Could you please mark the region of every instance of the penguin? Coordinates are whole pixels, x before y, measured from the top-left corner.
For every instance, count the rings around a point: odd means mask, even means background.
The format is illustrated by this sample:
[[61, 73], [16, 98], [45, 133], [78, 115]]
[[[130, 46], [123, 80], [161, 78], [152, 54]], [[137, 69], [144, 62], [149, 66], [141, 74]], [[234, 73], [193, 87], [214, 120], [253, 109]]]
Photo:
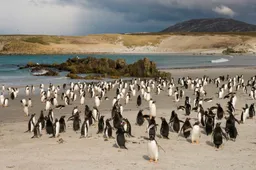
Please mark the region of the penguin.
[[119, 148], [123, 149], [127, 149], [128, 151], [128, 149], [125, 145], [126, 142], [124, 134], [125, 134], [124, 128], [123, 128], [122, 124], [117, 128], [116, 135], [116, 144]]
[[215, 118], [214, 120], [215, 115], [213, 115], [205, 114], [206, 117], [205, 122], [205, 128], [206, 134], [207, 136], [212, 133], [212, 132], [214, 128], [215, 122], [214, 123]]
[[169, 139], [168, 134], [169, 136], [169, 126], [165, 118], [161, 117], [160, 119], [162, 120], [161, 128], [160, 129], [160, 133], [163, 138], [168, 139]]
[[155, 140], [155, 136], [153, 135], [149, 137], [149, 140], [147, 145], [149, 160], [150, 162], [154, 161], [157, 162], [159, 158], [159, 151], [157, 141]]
[[120, 113], [121, 112], [117, 112], [113, 118], [113, 125], [115, 129], [118, 129], [120, 125], [122, 122], [122, 117]]
[[100, 118], [100, 113], [98, 109], [96, 108], [98, 107], [93, 107], [92, 114], [92, 116], [95, 122], [96, 120], [98, 122]]
[[155, 139], [158, 124], [156, 124], [155, 119], [153, 116], [151, 119], [146, 119], [150, 122], [149, 123], [147, 130], [149, 137], [150, 139], [150, 137], [154, 137]]
[[27, 85], [25, 89], [26, 96], [29, 96], [30, 92], [29, 87]]
[[179, 95], [178, 91], [175, 91], [174, 94], [175, 102], [179, 102], [180, 98], [179, 100]]
[[38, 122], [40, 122], [43, 130], [45, 127], [45, 118], [43, 112], [43, 110], [41, 110], [40, 116], [38, 120]]
[[11, 92], [10, 96], [11, 100], [14, 100], [15, 99], [15, 95], [14, 92]]
[[76, 114], [78, 111], [78, 106], [75, 106], [72, 111], [72, 115]]
[[85, 117], [85, 119], [82, 125], [81, 130], [81, 134], [80, 138], [87, 138], [89, 134], [88, 135], [89, 131], [89, 121], [88, 117]]
[[98, 122], [98, 130], [97, 134], [103, 133], [104, 129], [104, 116], [101, 116]]
[[42, 125], [40, 121], [38, 121], [34, 127], [34, 131], [33, 129], [34, 135], [30, 138], [38, 138], [42, 136]]
[[100, 105], [100, 99], [98, 95], [96, 95], [95, 97], [94, 104], [95, 102], [95, 107], [97, 107], [97, 109]]
[[66, 125], [65, 120], [65, 116], [61, 116], [61, 118], [59, 120], [60, 127], [59, 130], [60, 128], [59, 133], [62, 133], [66, 131]]
[[229, 112], [229, 114], [230, 114], [228, 118], [226, 118], [226, 125], [225, 130], [231, 140], [235, 141], [238, 134], [235, 124], [236, 121], [239, 125], [241, 123], [236, 119], [232, 113], [233, 112]]
[[52, 122], [53, 124], [55, 120], [54, 117], [54, 113], [52, 109], [50, 109], [48, 113], [48, 115], [50, 119]]
[[52, 99], [52, 104], [54, 107], [58, 106], [58, 102], [56, 97], [55, 97], [53, 98]]
[[0, 106], [3, 106], [5, 97], [4, 97], [3, 93], [1, 93], [0, 98]]
[[184, 121], [183, 125], [180, 130], [179, 134], [180, 134], [182, 130], [183, 133], [183, 136], [186, 138], [188, 138], [190, 135], [192, 128], [190, 121], [190, 118], [186, 118], [185, 123]]
[[110, 120], [112, 119], [106, 119], [106, 125], [104, 131], [104, 138], [113, 138], [112, 135], [112, 129], [113, 129], [110, 123]]
[[176, 111], [172, 111], [172, 113], [169, 123], [171, 126], [173, 131], [177, 133], [179, 133], [180, 129], [180, 122], [181, 122], [185, 123], [183, 121], [179, 120], [177, 113], [174, 112]]
[[196, 142], [198, 144], [199, 144], [199, 140], [201, 136], [200, 128], [199, 123], [198, 121], [194, 123], [191, 133], [191, 140], [192, 144]]
[[33, 132], [34, 130], [34, 128], [36, 123], [35, 114], [32, 114], [29, 120], [28, 125], [28, 131], [26, 132]]
[[243, 110], [241, 114], [241, 118], [240, 122], [243, 123], [245, 123], [245, 121], [249, 116], [249, 108], [247, 103], [245, 106], [245, 108], [243, 108]]
[[27, 102], [28, 106], [28, 107], [32, 107], [32, 101], [30, 97], [28, 100], [28, 104]]
[[48, 111], [49, 110], [51, 106], [51, 102], [48, 100], [47, 99], [45, 106], [45, 111]]
[[249, 118], [253, 118], [255, 115], [255, 110], [254, 103], [252, 103], [249, 108]]
[[56, 117], [53, 127], [54, 132], [53, 130], [53, 136], [51, 136], [56, 138], [59, 137], [60, 129], [60, 124], [57, 118]]
[[153, 101], [150, 108], [149, 107], [150, 111], [150, 116], [152, 117], [156, 117], [156, 112], [157, 114], [156, 110], [156, 106], [155, 101]]
[[217, 123], [215, 129], [213, 131], [213, 136], [212, 134], [213, 138], [213, 143], [218, 150], [221, 145], [222, 145], [223, 141], [223, 135], [226, 139], [227, 141], [227, 137], [226, 134], [225, 134], [220, 126], [221, 123], [219, 123], [221, 122]]
[[23, 110], [25, 114], [25, 116], [29, 116], [29, 114], [28, 105], [26, 104], [23, 109]]
[[80, 123], [81, 121], [80, 116], [78, 111], [77, 113], [68, 118], [68, 122], [69, 120], [73, 120], [73, 129], [75, 132], [79, 130], [80, 128]]
[[142, 126], [144, 122], [143, 112], [142, 114], [143, 110], [140, 110], [137, 115], [136, 122], [137, 125]]
[[5, 98], [3, 103], [3, 107], [8, 107], [9, 105], [9, 98]]
[[53, 134], [54, 130], [53, 123], [50, 118], [49, 116], [47, 117], [46, 118], [46, 133], [49, 134]]
[[128, 137], [134, 137], [131, 133], [131, 125], [128, 119], [127, 118], [123, 118], [122, 120], [123, 128]]
[[142, 100], [140, 95], [138, 95], [137, 100], [137, 107], [140, 107], [142, 103]]
[[224, 115], [224, 111], [220, 104], [219, 103], [215, 104], [218, 106], [216, 107], [211, 107], [210, 110], [218, 109], [217, 110], [217, 119], [221, 120], [222, 119]]
[[85, 101], [85, 96], [86, 94], [84, 92], [80, 99], [80, 104], [83, 105], [84, 105]]

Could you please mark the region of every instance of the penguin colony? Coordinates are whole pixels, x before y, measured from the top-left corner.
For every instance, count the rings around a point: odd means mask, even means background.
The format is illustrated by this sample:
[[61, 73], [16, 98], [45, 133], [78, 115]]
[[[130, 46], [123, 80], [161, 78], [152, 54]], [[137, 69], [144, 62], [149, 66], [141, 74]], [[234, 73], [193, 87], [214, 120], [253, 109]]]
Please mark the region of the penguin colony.
[[[126, 138], [134, 137], [132, 133], [132, 125], [125, 116], [125, 106], [132, 100], [136, 100], [134, 107], [138, 114], [133, 116], [136, 121], [136, 126], [141, 126], [146, 125], [148, 156], [150, 161], [158, 162], [159, 158], [159, 148], [163, 149], [158, 143], [156, 138], [169, 139], [169, 133], [177, 133], [178, 137], [190, 138], [192, 143], [200, 143], [201, 131], [205, 131], [205, 134], [210, 137], [214, 146], [218, 149], [223, 146], [223, 143], [228, 140], [235, 141], [238, 136], [237, 124], [242, 124], [255, 116], [255, 108], [253, 102], [246, 104], [242, 109], [236, 108], [237, 98], [236, 93], [242, 93], [254, 100], [256, 99], [256, 76], [252, 77], [245, 83], [243, 75], [232, 77], [228, 76], [220, 76], [216, 78], [212, 78], [205, 76], [193, 79], [189, 77], [183, 77], [178, 79], [177, 84], [174, 79], [168, 80], [159, 78], [142, 80], [138, 79], [123, 81], [122, 79], [111, 82], [107, 82], [103, 81], [95, 83], [73, 83], [56, 86], [50, 83], [48, 87], [43, 84], [39, 84], [40, 100], [46, 106], [38, 111], [39, 116], [36, 120], [36, 113], [30, 113], [30, 108], [33, 107], [32, 101], [29, 97], [35, 93], [35, 86], [25, 86], [25, 98], [20, 101], [25, 116], [29, 117], [27, 132], [33, 133], [32, 138], [40, 138], [43, 134], [47, 134], [53, 138], [57, 138], [68, 130], [66, 125], [66, 121], [71, 121], [73, 131], [80, 134], [80, 138], [89, 138], [91, 134], [89, 129], [93, 126], [98, 127], [97, 134], [101, 134], [106, 140], [115, 138], [117, 147], [128, 150]], [[157, 113], [157, 102], [153, 100], [152, 96], [164, 93], [170, 98], [170, 104], [184, 101], [184, 105], [178, 106], [176, 110], [170, 110], [170, 118], [162, 117], [158, 117]], [[0, 96], [0, 104], [3, 108], [11, 106], [11, 100], [15, 100], [19, 92], [19, 88], [5, 87], [3, 84]], [[112, 99], [112, 106], [110, 106], [108, 115], [101, 115], [100, 108], [101, 103], [105, 100], [111, 100], [106, 96], [111, 90], [115, 90], [115, 97]], [[54, 115], [54, 109], [61, 109], [65, 110], [66, 106], [73, 108], [69, 118], [65, 119], [65, 115], [59, 116]], [[216, 96], [207, 96], [206, 87], [210, 84], [216, 86]], [[94, 104], [91, 108], [86, 103], [86, 98], [94, 98]], [[78, 107], [73, 105], [76, 100], [81, 100], [77, 103], [84, 106], [84, 110], [79, 110]], [[197, 120], [192, 123], [190, 115], [197, 115]], [[180, 114], [186, 114], [186, 120], [178, 119]], [[203, 107], [206, 102], [211, 103], [212, 107], [207, 108]], [[192, 91], [194, 96], [186, 96], [186, 91]], [[216, 98], [221, 99], [222, 103], [212, 103]], [[226, 122], [225, 126], [220, 124], [223, 118]], [[148, 107], [142, 108], [142, 103], [147, 103]], [[240, 121], [234, 116], [240, 114]]]

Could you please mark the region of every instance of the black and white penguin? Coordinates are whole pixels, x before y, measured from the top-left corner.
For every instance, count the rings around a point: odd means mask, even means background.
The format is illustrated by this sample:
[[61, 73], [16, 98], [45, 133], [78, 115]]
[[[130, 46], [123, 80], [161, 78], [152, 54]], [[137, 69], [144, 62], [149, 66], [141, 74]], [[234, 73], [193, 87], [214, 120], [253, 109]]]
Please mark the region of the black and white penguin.
[[217, 149], [222, 145], [223, 141], [223, 135], [226, 139], [227, 141], [227, 137], [226, 134], [225, 134], [220, 126], [221, 123], [219, 123], [221, 122], [217, 123], [215, 129], [213, 131], [213, 142], [215, 146]]
[[3, 106], [4, 100], [5, 98], [3, 92], [2, 92], [0, 96], [0, 106]]
[[199, 122], [195, 122], [192, 129], [191, 134], [191, 140], [192, 144], [196, 142], [198, 144], [199, 144], [199, 140], [201, 136], [200, 125], [199, 127]]
[[119, 148], [123, 149], [127, 149], [126, 145], [125, 147], [126, 140], [125, 139], [125, 135], [124, 134], [126, 133], [122, 125], [121, 125], [117, 128], [116, 135], [116, 144]]
[[[159, 151], [157, 141], [155, 139], [155, 135], [151, 135], [149, 138], [149, 140], [147, 145], [149, 160], [150, 162], [154, 161], [157, 162], [159, 158]], [[156, 127], [152, 127], [153, 129]]]
[[80, 138], [87, 138], [89, 135], [89, 121], [88, 117], [85, 117], [85, 119], [82, 125], [81, 130], [81, 134]]
[[233, 112], [228, 113], [230, 114], [228, 118], [226, 118], [226, 125], [225, 130], [231, 140], [235, 141], [238, 134], [237, 129], [235, 125], [235, 121], [236, 122], [239, 124], [241, 123], [236, 119], [232, 113]]
[[23, 110], [25, 114], [25, 116], [29, 116], [29, 111], [27, 103], [23, 108]]
[[184, 122], [182, 127], [181, 128], [180, 133], [182, 131], [183, 132], [183, 136], [186, 138], [188, 138], [190, 135], [192, 128], [190, 121], [190, 118], [186, 118], [185, 122]]
[[106, 119], [106, 125], [104, 131], [104, 138], [113, 138], [112, 135], [112, 131], [113, 127], [111, 126], [110, 121], [112, 119]]
[[9, 105], [9, 98], [5, 98], [3, 103], [3, 107], [8, 107]]
[[53, 128], [54, 132], [53, 130], [53, 136], [51, 136], [56, 138], [59, 137], [60, 129], [60, 124], [57, 118], [56, 117], [54, 124], [53, 123]]
[[97, 94], [95, 97], [94, 103], [96, 108], [97, 107], [98, 108], [99, 107], [101, 102], [99, 96]]
[[156, 117], [157, 112], [156, 108], [156, 104], [155, 103], [157, 102], [153, 101], [149, 109], [150, 111], [150, 116], [152, 117]]
[[140, 94], [137, 98], [137, 107], [141, 106], [142, 102], [142, 100]]
[[11, 100], [14, 100], [15, 98], [15, 93], [13, 92], [11, 92], [10, 96]]
[[115, 129], [118, 129], [120, 125], [122, 122], [122, 114], [121, 116], [120, 112], [117, 112], [113, 118], [113, 125]]
[[31, 98], [29, 98], [27, 103], [28, 105], [28, 107], [32, 107], [32, 102]]
[[214, 120], [215, 115], [213, 115], [205, 114], [205, 128], [206, 134], [207, 136], [212, 133], [212, 132], [214, 128], [215, 122], [215, 118]]
[[49, 116], [47, 117], [46, 118], [46, 133], [49, 134], [53, 134], [54, 130], [53, 123]]
[[43, 130], [45, 127], [45, 119], [44, 115], [43, 110], [41, 110], [40, 117], [39, 116], [38, 122], [40, 122]]
[[29, 120], [28, 125], [28, 131], [26, 132], [33, 132], [36, 124], [36, 121], [35, 114], [32, 114]]
[[181, 122], [185, 123], [183, 121], [179, 120], [177, 113], [174, 112], [176, 111], [172, 111], [171, 117], [169, 123], [171, 127], [174, 132], [179, 133], [180, 127], [180, 122]]
[[217, 110], [217, 119], [221, 120], [222, 119], [224, 115], [224, 111], [220, 104], [219, 103], [215, 104], [218, 106], [216, 107], [211, 107], [210, 110], [218, 109]]
[[123, 118], [122, 121], [122, 123], [124, 130], [128, 137], [134, 137], [131, 133], [131, 125], [128, 119], [127, 118]]
[[39, 121], [35, 124], [34, 128], [33, 133], [34, 131], [34, 135], [30, 138], [38, 138], [42, 136], [42, 125], [40, 121]]
[[66, 131], [66, 125], [65, 120], [65, 116], [61, 116], [61, 118], [59, 120], [60, 128], [59, 133], [62, 133]]
[[247, 103], [243, 109], [242, 113], [241, 114], [241, 118], [240, 122], [243, 123], [245, 123], [246, 120], [249, 116], [249, 107]]
[[144, 121], [143, 110], [140, 110], [137, 115], [136, 122], [137, 125], [142, 126], [145, 120]]
[[255, 110], [254, 103], [252, 103], [249, 108], [249, 118], [253, 118], [255, 115]]
[[165, 118], [161, 117], [162, 123], [161, 124], [160, 133], [163, 138], [169, 139], [168, 135], [169, 137], [169, 126]]
[[94, 121], [98, 122], [100, 118], [100, 113], [97, 107], [93, 107], [92, 114], [92, 118], [93, 116]]
[[45, 108], [45, 112], [46, 111], [50, 110], [51, 106], [51, 104], [50, 100], [46, 100]]
[[98, 130], [97, 134], [103, 133], [104, 129], [104, 116], [102, 116], [99, 118], [98, 125]]
[[80, 123], [81, 121], [79, 112], [78, 112], [67, 119], [69, 120], [67, 121], [72, 120], [73, 120], [73, 129], [75, 132], [79, 130], [80, 128]]

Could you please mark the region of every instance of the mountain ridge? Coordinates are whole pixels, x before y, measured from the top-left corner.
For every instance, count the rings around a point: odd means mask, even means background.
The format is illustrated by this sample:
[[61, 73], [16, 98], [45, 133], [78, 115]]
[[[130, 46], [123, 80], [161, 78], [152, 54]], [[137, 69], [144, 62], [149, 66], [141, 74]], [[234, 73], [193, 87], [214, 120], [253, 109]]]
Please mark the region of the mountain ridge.
[[161, 31], [159, 31], [163, 33], [174, 32], [256, 32], [256, 25], [250, 24], [240, 21], [232, 19], [222, 18], [207, 18], [203, 19], [193, 19], [182, 22], [180, 22]]

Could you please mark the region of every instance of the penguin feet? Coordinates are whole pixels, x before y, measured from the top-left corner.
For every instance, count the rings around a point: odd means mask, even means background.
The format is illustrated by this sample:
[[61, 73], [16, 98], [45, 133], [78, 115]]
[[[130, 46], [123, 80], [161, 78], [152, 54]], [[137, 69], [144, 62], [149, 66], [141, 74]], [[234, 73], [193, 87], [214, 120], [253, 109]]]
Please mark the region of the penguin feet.
[[150, 157], [149, 162], [153, 162], [153, 159], [151, 158]]
[[200, 143], [199, 140], [196, 140], [196, 144], [199, 144]]

